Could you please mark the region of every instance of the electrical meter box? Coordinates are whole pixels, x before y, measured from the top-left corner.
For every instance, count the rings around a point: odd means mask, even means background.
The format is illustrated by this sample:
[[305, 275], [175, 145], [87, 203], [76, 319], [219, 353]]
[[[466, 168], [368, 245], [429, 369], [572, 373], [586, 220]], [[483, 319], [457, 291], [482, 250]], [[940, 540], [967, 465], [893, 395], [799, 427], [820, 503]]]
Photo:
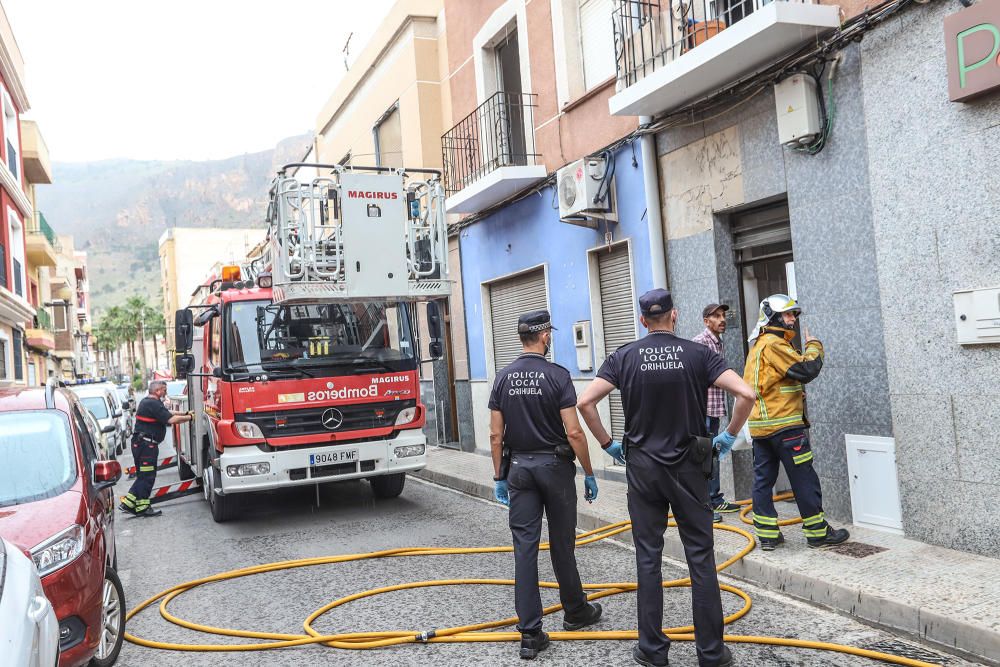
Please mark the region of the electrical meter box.
[[593, 370], [591, 335], [589, 321], [581, 321], [574, 323], [573, 328], [574, 345], [577, 353], [577, 366], [580, 371], [589, 371]]
[[956, 291], [954, 295], [955, 321], [957, 332], [957, 342], [963, 345], [1000, 343], [1000, 286], [990, 288]]
[[779, 142], [786, 146], [796, 146], [810, 143], [815, 140], [822, 130], [816, 82], [812, 76], [802, 73], [797, 73], [775, 84], [774, 88]]

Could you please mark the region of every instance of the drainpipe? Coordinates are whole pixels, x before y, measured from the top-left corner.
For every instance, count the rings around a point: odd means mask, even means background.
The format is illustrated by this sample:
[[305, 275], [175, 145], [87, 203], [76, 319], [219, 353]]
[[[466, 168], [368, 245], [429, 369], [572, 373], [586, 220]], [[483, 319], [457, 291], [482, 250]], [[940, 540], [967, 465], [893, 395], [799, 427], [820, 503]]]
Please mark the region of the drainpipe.
[[[640, 141], [643, 171], [643, 179], [646, 208], [647, 230], [651, 261], [652, 287], [668, 288], [665, 251], [658, 176], [658, 164], [656, 156], [655, 134], [642, 134]], [[640, 127], [652, 124], [652, 116], [639, 116]]]

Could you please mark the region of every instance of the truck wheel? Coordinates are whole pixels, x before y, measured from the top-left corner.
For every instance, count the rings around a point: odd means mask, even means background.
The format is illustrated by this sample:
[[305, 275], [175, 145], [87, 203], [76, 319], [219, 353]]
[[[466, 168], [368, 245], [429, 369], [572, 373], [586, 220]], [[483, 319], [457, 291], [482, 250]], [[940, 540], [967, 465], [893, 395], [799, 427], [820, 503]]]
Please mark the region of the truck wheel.
[[377, 498], [386, 499], [398, 497], [401, 493], [404, 487], [405, 481], [405, 472], [374, 477], [369, 479], [374, 494]]
[[214, 478], [216, 474], [213, 467], [208, 467], [209, 478], [212, 483], [208, 490], [209, 502], [213, 519], [217, 523], [223, 523], [233, 518], [238, 510], [238, 498], [233, 495], [226, 496], [218, 494], [215, 489]]
[[195, 478], [196, 476], [191, 466], [178, 455], [178, 471], [180, 480], [184, 481]]

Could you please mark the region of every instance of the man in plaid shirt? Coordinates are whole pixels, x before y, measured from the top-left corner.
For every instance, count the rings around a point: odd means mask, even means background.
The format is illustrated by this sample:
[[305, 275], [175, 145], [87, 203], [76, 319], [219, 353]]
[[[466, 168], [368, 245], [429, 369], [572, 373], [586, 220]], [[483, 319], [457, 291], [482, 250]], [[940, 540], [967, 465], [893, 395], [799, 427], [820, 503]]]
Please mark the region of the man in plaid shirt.
[[[692, 340], [707, 347], [721, 356], [724, 356], [721, 335], [726, 329], [726, 313], [729, 309], [728, 305], [712, 303], [703, 308], [703, 317], [706, 329]], [[719, 431], [721, 419], [726, 416], [726, 409], [723, 390], [715, 387], [709, 387], [707, 397], [707, 426], [710, 437], [715, 437]], [[721, 490], [719, 469], [716, 465], [709, 483], [710, 501], [714, 511], [714, 522], [722, 522], [721, 513], [739, 512], [740, 506], [726, 501]]]

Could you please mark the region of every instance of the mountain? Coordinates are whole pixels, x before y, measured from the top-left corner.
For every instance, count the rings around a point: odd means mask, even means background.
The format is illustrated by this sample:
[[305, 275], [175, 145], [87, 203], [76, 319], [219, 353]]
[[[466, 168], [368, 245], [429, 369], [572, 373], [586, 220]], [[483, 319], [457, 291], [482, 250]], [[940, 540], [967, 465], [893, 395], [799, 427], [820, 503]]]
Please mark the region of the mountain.
[[53, 184], [38, 188], [38, 207], [58, 234], [73, 234], [76, 248], [87, 251], [90, 287], [94, 315], [137, 294], [147, 296], [153, 304], [160, 302], [159, 238], [168, 227], [263, 227], [269, 183], [278, 166], [301, 159], [309, 147], [311, 135], [307, 134], [282, 140], [274, 149], [220, 160], [204, 161], [163, 161], [109, 160], [80, 163], [54, 163]]

